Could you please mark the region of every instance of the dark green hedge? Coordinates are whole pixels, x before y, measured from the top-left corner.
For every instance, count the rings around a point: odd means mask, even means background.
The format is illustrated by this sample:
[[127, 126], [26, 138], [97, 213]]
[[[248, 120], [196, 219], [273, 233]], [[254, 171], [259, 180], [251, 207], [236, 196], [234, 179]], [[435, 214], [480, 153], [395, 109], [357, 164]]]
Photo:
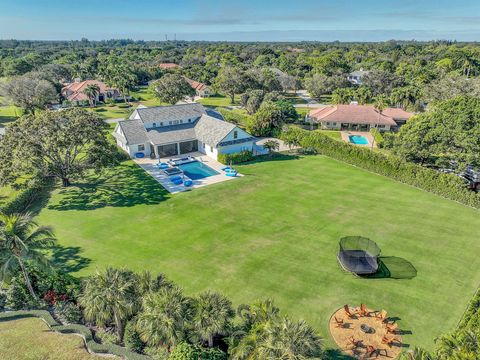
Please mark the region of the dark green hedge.
[[111, 354], [130, 360], [145, 360], [150, 359], [150, 357], [133, 352], [121, 346], [110, 344], [100, 344], [95, 341], [90, 330], [85, 326], [77, 324], [61, 325], [56, 322], [48, 311], [44, 310], [31, 310], [25, 311], [6, 312], [0, 313], [0, 321], [6, 321], [15, 320], [23, 318], [36, 317], [43, 319], [49, 326], [53, 330], [65, 334], [80, 334], [85, 338], [86, 344], [89, 350], [94, 353], [105, 354]]
[[331, 138], [321, 133], [304, 130], [296, 126], [291, 126], [282, 133], [282, 139], [289, 143], [301, 146], [304, 150], [322, 154], [365, 169], [441, 196], [476, 208], [480, 208], [480, 195], [467, 189], [465, 182], [455, 175], [440, 173], [436, 171], [413, 163], [407, 162], [395, 156], [388, 155], [365, 148], [338, 141]]
[[47, 187], [50, 186], [50, 182], [47, 180], [44, 181], [32, 181], [26, 188], [21, 190], [19, 194], [13, 199], [9, 201], [0, 208], [0, 212], [1, 211], [7, 214], [18, 213], [25, 212], [44, 192]]
[[370, 134], [371, 134], [375, 141], [375, 143], [380, 149], [383, 145], [383, 137], [381, 133], [375, 128], [371, 128], [370, 130]]
[[233, 164], [237, 164], [250, 161], [253, 159], [253, 155], [252, 151], [242, 151], [242, 152], [231, 154], [218, 154], [217, 160], [221, 163], [224, 164], [228, 165]]

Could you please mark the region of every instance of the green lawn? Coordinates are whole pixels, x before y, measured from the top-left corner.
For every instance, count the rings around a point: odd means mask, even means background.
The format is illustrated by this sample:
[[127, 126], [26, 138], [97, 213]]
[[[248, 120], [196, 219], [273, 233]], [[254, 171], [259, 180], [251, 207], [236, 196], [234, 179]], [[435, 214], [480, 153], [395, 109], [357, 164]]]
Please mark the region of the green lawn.
[[234, 105], [238, 105], [240, 99], [240, 95], [236, 95], [234, 104], [231, 104], [230, 99], [229, 97], [225, 97], [223, 96], [220, 95], [216, 96], [212, 96], [207, 98], [203, 98], [197, 101], [207, 106], [218, 107], [220, 107], [218, 106], [225, 107]]
[[317, 131], [334, 139], [338, 140], [342, 140], [341, 136], [341, 132], [340, 131], [332, 130], [317, 130]]
[[[454, 328], [480, 281], [480, 247], [478, 236], [480, 217], [478, 211], [331, 159], [319, 156], [299, 158], [285, 156], [274, 161], [255, 163], [237, 167], [246, 177], [175, 195], [169, 195], [152, 179], [133, 163], [128, 162], [107, 174], [88, 178], [89, 183], [54, 192], [48, 204], [39, 214], [39, 223], [53, 225], [63, 250], [55, 259], [72, 258], [69, 264], [58, 263], [81, 276], [108, 265], [165, 273], [192, 294], [209, 288], [221, 291], [233, 299], [235, 305], [260, 298], [273, 297], [285, 314], [306, 319], [317, 328], [331, 347], [333, 343], [328, 334], [328, 319], [334, 311], [345, 304], [357, 305], [363, 302], [376, 309], [386, 309], [391, 316], [398, 317], [406, 343], [432, 348], [435, 337]], [[363, 279], [341, 272], [336, 260], [339, 238], [350, 235], [361, 235], [375, 240], [382, 249], [383, 261], [391, 272], [383, 271], [385, 278]]]
[[[50, 331], [47, 325], [41, 319], [35, 318], [25, 318], [25, 319], [6, 321], [0, 321], [0, 359], [17, 360], [63, 360], [67, 359], [72, 360], [87, 360], [104, 359], [104, 357], [89, 354], [85, 348], [83, 341], [80, 337], [73, 335], [64, 335]], [[113, 359], [118, 359], [114, 356]]]

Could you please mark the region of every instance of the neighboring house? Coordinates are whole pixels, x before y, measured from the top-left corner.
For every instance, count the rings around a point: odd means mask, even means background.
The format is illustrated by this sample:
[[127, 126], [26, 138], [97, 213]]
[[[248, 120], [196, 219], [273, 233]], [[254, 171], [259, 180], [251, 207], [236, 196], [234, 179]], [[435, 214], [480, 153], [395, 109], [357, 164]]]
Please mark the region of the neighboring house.
[[173, 63], [162, 63], [158, 66], [162, 69], [169, 70], [177, 68], [180, 68], [180, 65]]
[[370, 71], [365, 71], [362, 69], [360, 69], [360, 70], [352, 72], [348, 75], [347, 80], [351, 83], [355, 85], [362, 85], [364, 76], [370, 73]]
[[100, 91], [96, 98], [96, 101], [104, 101], [108, 99], [112, 99], [115, 100], [122, 97], [120, 93], [117, 89], [112, 88], [108, 86], [104, 83], [100, 81], [94, 80], [88, 80], [82, 81], [76, 80], [75, 82], [68, 84], [62, 88], [61, 93], [64, 98], [69, 101], [77, 105], [81, 102], [90, 100], [89, 98], [84, 92], [84, 91], [88, 85], [96, 85], [99, 87]]
[[247, 133], [233, 124], [209, 115], [203, 105], [198, 103], [189, 103], [180, 105], [138, 108], [134, 111], [128, 120], [120, 121], [117, 125], [113, 134], [117, 141], [118, 146], [124, 149], [132, 158], [137, 153], [142, 153], [146, 156], [150, 156], [158, 158], [167, 158], [198, 151], [216, 160], [218, 154], [237, 153], [245, 150], [254, 151], [256, 138]]
[[209, 97], [214, 94], [213, 93], [213, 92], [209, 86], [200, 82], [185, 77], [185, 79], [196, 92], [196, 95], [200, 97]]
[[375, 109], [373, 105], [331, 105], [312, 110], [307, 117], [307, 121], [317, 123], [324, 129], [341, 130], [345, 130], [368, 131], [374, 127], [381, 131], [395, 130], [406, 122], [413, 114], [398, 108], [386, 108], [381, 113]]

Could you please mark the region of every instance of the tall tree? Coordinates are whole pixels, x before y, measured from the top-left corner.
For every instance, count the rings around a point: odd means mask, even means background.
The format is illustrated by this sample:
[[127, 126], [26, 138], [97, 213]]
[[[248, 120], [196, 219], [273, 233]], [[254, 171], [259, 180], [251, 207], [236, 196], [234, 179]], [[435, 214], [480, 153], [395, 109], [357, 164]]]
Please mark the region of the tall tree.
[[209, 348], [213, 347], [213, 341], [215, 336], [224, 336], [228, 335], [231, 329], [233, 319], [235, 314], [230, 300], [221, 294], [208, 291], [200, 294], [198, 297], [194, 299], [194, 313], [192, 322], [193, 326], [194, 337], [202, 342], [207, 341]]
[[41, 177], [52, 177], [60, 179], [65, 187], [70, 185], [72, 176], [80, 176], [88, 169], [100, 169], [116, 162], [116, 147], [107, 140], [108, 125], [97, 115], [84, 109], [75, 108], [57, 112], [43, 112], [33, 116], [25, 116], [10, 124], [0, 143], [0, 184], [12, 183], [17, 179], [25, 175]]
[[96, 106], [96, 99], [100, 92], [100, 89], [98, 85], [94, 84], [91, 84], [87, 85], [83, 92], [89, 99], [90, 105], [94, 107]]
[[175, 73], [173, 74], [167, 74], [158, 80], [153, 82], [150, 86], [150, 88], [153, 93], [161, 102], [165, 102], [170, 104], [174, 104], [188, 97], [192, 97], [195, 95], [195, 91], [189, 84], [182, 75]]
[[117, 336], [119, 343], [123, 340], [124, 329], [126, 322], [135, 312], [138, 308], [137, 279], [136, 275], [131, 271], [124, 269], [116, 269], [108, 267], [104, 272], [97, 271], [93, 276], [89, 277], [85, 280], [83, 292], [79, 298], [79, 303], [83, 309], [86, 320], [93, 321], [102, 326], [114, 323]]
[[232, 104], [234, 103], [235, 98], [235, 94], [243, 93], [246, 89], [247, 85], [247, 79], [244, 73], [241, 69], [230, 66], [226, 66], [221, 68], [215, 81], [215, 85], [220, 89], [220, 91], [229, 96]]
[[0, 262], [1, 268], [0, 279], [3, 281], [13, 274], [18, 267], [24, 276], [26, 285], [32, 297], [36, 300], [38, 299], [31, 283], [30, 278], [25, 265], [26, 262], [32, 262], [41, 267], [48, 267], [48, 261], [43, 251], [54, 244], [55, 240], [51, 228], [43, 226], [40, 227], [34, 222], [31, 214], [7, 214], [0, 212]]
[[143, 341], [149, 346], [154, 347], [164, 346], [169, 351], [181, 342], [186, 339], [187, 333], [187, 324], [191, 320], [192, 314], [191, 300], [185, 296], [180, 288], [176, 287], [163, 287], [159, 291], [148, 293], [143, 299], [142, 312], [138, 315], [137, 328]]
[[28, 76], [13, 77], [10, 81], [0, 86], [0, 94], [7, 98], [11, 103], [23, 109], [25, 113], [31, 114], [35, 114], [36, 109], [44, 109], [46, 105], [57, 100], [58, 98], [56, 90], [54, 86], [49, 81]]

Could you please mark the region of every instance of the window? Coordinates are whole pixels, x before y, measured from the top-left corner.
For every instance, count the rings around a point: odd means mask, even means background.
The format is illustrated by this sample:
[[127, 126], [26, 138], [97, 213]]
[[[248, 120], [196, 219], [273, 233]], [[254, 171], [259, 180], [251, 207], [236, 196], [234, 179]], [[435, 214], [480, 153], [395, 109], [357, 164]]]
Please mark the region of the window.
[[169, 121], [169, 125], [172, 125], [172, 121]]
[[329, 126], [330, 124], [330, 122], [326, 122], [326, 125]]
[[213, 146], [210, 146], [210, 152], [213, 152], [214, 150]]
[[332, 125], [335, 126], [336, 126], [336, 122], [333, 122]]
[[234, 139], [237, 139], [238, 137], [238, 131], [235, 130], [233, 134]]
[[156, 127], [156, 123], [153, 123], [153, 127]]
[[145, 150], [145, 146], [142, 144], [143, 145], [138, 145], [138, 151], [141, 152], [139, 151], [144, 151]]
[[188, 119], [189, 124], [191, 121], [191, 119]]
[[163, 126], [163, 122], [160, 122], [160, 126]]
[[183, 123], [183, 120], [180, 120], [180, 123]]

